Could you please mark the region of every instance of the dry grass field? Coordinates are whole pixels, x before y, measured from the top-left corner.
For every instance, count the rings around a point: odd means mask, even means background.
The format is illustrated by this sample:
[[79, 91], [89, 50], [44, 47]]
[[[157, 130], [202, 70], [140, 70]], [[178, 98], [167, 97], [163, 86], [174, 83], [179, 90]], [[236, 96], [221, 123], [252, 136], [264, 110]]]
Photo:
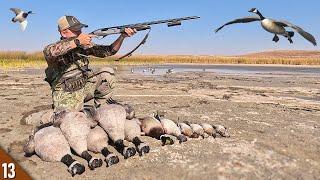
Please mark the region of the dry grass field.
[[[202, 56], [180, 55], [168, 55], [170, 56], [162, 55], [136, 55], [122, 60], [118, 62], [113, 60], [117, 59], [117, 56], [112, 57], [103, 59], [97, 58], [92, 58], [90, 63], [94, 65], [111, 64], [136, 65], [143, 64], [149, 64], [184, 63], [207, 64], [271, 64], [294, 65], [320, 65], [320, 51], [270, 51], [268, 52], [255, 53], [246, 55], [238, 56]], [[27, 68], [36, 68], [45, 67], [46, 65], [42, 52], [29, 53], [17, 51], [10, 51], [6, 52], [0, 52], [0, 69]]]

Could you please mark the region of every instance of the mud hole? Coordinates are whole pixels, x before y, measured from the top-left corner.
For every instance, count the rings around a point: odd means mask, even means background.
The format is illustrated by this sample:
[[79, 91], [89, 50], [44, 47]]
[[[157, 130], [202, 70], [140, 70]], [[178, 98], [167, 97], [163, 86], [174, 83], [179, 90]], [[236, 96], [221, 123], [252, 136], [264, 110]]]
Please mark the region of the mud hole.
[[[159, 110], [165, 112], [165, 116], [176, 121], [188, 121], [194, 123], [204, 122], [214, 124], [222, 124], [228, 127], [231, 137], [226, 138], [191, 139], [185, 143], [162, 147], [160, 141], [147, 137], [142, 138], [151, 146], [151, 151], [148, 155], [141, 157], [137, 156], [124, 160], [120, 155], [120, 163], [108, 168], [104, 166], [93, 171], [88, 170], [76, 179], [207, 179], [320, 179], [320, 107], [319, 96], [320, 92], [319, 75], [291, 74], [278, 75], [268, 74], [251, 75], [241, 74], [221, 74], [205, 72], [201, 73], [177, 73], [161, 76], [144, 76], [130, 73], [130, 67], [127, 71], [117, 74], [119, 80], [117, 89], [115, 93], [115, 99], [125, 103], [130, 103], [135, 109], [138, 117], [146, 116]], [[36, 155], [29, 158], [24, 157], [22, 151], [23, 146], [33, 127], [27, 124], [28, 118], [51, 108], [51, 96], [50, 87], [42, 80], [45, 74], [28, 74], [10, 71], [5, 75], [0, 74], [5, 79], [0, 85], [1, 89], [0, 102], [0, 131], [1, 139], [0, 146], [7, 151], [36, 179], [50, 178], [55, 179], [73, 179], [67, 171], [66, 166], [58, 162], [54, 163], [43, 162]], [[74, 157], [79, 161], [86, 164], [82, 158]]]

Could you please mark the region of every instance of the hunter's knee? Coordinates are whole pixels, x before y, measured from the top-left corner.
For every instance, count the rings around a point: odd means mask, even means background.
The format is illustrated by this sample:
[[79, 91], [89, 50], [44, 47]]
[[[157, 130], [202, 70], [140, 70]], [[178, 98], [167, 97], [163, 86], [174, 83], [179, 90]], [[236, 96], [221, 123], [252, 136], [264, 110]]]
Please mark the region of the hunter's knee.
[[100, 69], [99, 72], [101, 72], [103, 74], [108, 73], [106, 74], [114, 75], [115, 72], [113, 68], [108, 67], [104, 67]]
[[115, 71], [111, 68], [110, 68], [107, 67], [103, 68], [99, 71], [100, 75], [101, 85], [105, 85], [104, 84], [111, 89], [114, 89], [116, 85], [116, 78], [114, 72]]

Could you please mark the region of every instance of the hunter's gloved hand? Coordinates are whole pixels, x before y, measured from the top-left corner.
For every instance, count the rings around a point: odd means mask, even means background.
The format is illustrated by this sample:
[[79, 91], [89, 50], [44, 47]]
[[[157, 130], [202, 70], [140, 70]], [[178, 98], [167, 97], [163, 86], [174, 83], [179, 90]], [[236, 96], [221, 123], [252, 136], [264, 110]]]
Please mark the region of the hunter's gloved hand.
[[123, 37], [130, 37], [137, 33], [137, 30], [135, 29], [129, 28], [125, 28], [125, 32], [120, 35]]

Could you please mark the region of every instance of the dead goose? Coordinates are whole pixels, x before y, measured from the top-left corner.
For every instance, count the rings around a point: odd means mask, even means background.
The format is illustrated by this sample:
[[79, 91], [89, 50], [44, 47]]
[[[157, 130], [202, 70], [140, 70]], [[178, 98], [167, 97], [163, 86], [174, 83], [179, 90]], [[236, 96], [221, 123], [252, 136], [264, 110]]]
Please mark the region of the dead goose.
[[103, 155], [105, 156], [105, 161], [107, 165], [107, 167], [111, 167], [110, 166], [118, 163], [119, 161], [119, 160], [118, 156], [109, 151], [107, 147], [108, 145], [108, 136], [104, 130], [99, 126], [97, 126], [89, 131], [91, 132], [89, 133], [87, 138], [88, 148], [91, 152], [104, 154]]
[[157, 118], [161, 123], [164, 130], [165, 134], [171, 135], [177, 137], [177, 138], [179, 141], [179, 143], [186, 142], [187, 140], [186, 136], [181, 133], [180, 129], [176, 124], [176, 123], [169, 119], [162, 117], [157, 116]]
[[128, 104], [124, 104], [120, 103], [112, 98], [110, 98], [107, 100], [107, 104], [113, 104], [122, 106], [125, 109], [126, 113], [126, 119], [130, 120], [134, 118], [135, 116], [135, 111], [132, 106]]
[[14, 12], [16, 16], [13, 19], [12, 17], [12, 22], [19, 22], [20, 24], [21, 30], [24, 31], [26, 29], [28, 22], [26, 19], [27, 18], [29, 14], [35, 14], [31, 11], [25, 12], [20, 9], [16, 8], [10, 8], [10, 10]]
[[62, 133], [60, 129], [52, 126], [44, 127], [36, 132], [29, 137], [29, 141], [27, 143], [24, 147], [25, 156], [31, 156], [34, 154], [38, 155], [43, 161], [56, 162], [61, 162], [65, 164], [68, 168], [68, 172], [70, 172], [72, 176], [82, 174], [85, 170], [85, 166], [80, 163], [73, 158], [71, 154], [70, 147], [67, 140]]
[[102, 166], [103, 161], [99, 158], [93, 157], [88, 151], [88, 149], [87, 138], [90, 131], [90, 125], [89, 121], [84, 113], [80, 112], [62, 112], [59, 114], [55, 114], [54, 120], [56, 125], [60, 123], [60, 125], [59, 126], [63, 134], [66, 138], [70, 146], [74, 151], [88, 162], [88, 165], [91, 170]]
[[137, 153], [136, 152], [135, 148], [131, 147], [127, 147], [124, 145], [125, 131], [126, 110], [120, 105], [112, 104], [109, 105], [103, 105], [96, 110], [95, 117], [96, 121], [98, 121], [100, 126], [106, 131], [113, 143], [117, 151], [123, 155], [125, 159], [135, 155]]
[[144, 154], [149, 153], [150, 149], [150, 147], [145, 143], [141, 141], [140, 136], [141, 138], [141, 133], [140, 122], [138, 119], [135, 119], [131, 120], [126, 120], [125, 123], [125, 140], [126, 140], [133, 143], [135, 145], [138, 152], [141, 157]]
[[288, 39], [290, 43], [294, 43], [293, 42], [291, 38], [294, 36], [294, 32], [290, 31], [286, 31], [286, 27], [292, 28], [296, 31], [307, 40], [313, 44], [315, 47], [317, 44], [316, 39], [309, 33], [305, 31], [301, 28], [287, 21], [280, 21], [267, 18], [264, 17], [256, 8], [252, 8], [249, 12], [257, 14], [259, 16], [252, 16], [236, 19], [227, 23], [215, 30], [216, 33], [222, 29], [224, 27], [231, 24], [240, 23], [247, 23], [256, 21], [260, 21], [263, 28], [264, 29], [269, 32], [273, 34], [274, 34], [274, 36], [273, 41], [278, 43], [279, 39], [278, 35], [282, 35]]

